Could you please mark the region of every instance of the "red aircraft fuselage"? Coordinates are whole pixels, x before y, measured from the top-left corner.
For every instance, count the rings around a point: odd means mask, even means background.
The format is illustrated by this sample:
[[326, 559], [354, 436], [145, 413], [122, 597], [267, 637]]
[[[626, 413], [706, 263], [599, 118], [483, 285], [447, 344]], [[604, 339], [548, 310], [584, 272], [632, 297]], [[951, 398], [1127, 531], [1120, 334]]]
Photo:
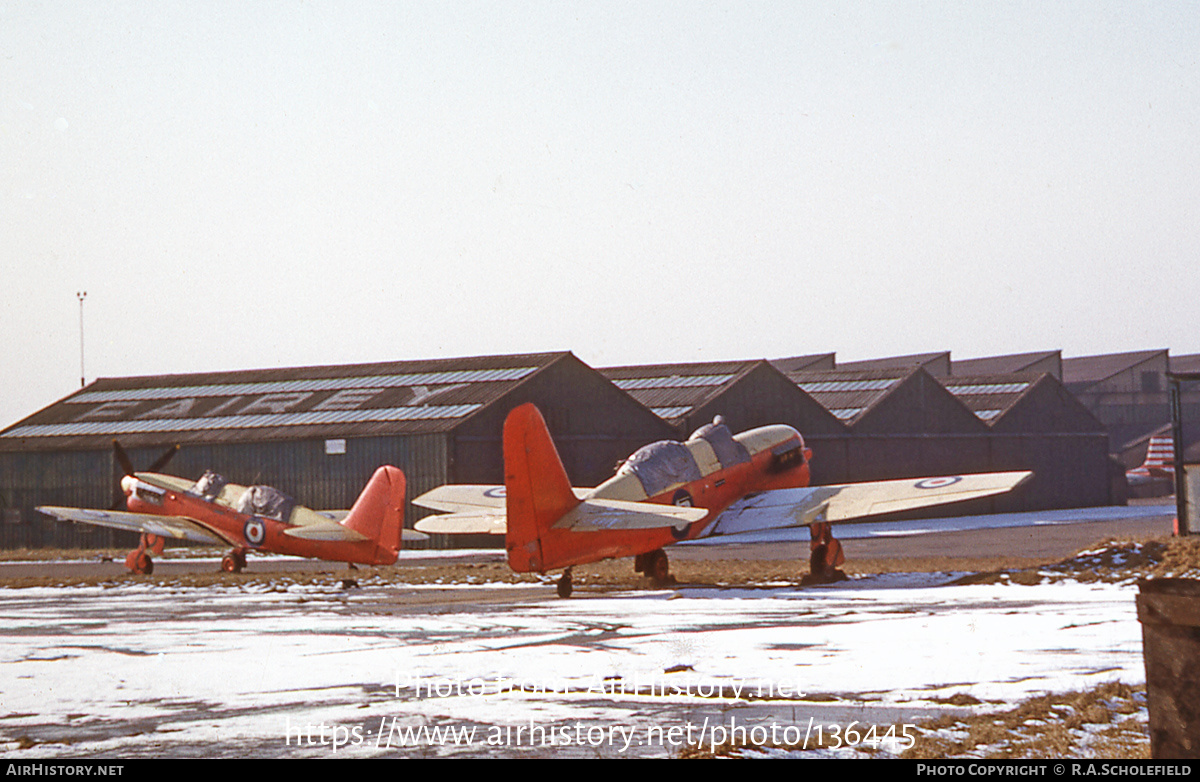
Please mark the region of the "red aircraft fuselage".
[[[179, 517], [196, 521], [236, 549], [257, 551], [368, 565], [385, 565], [394, 563], [398, 556], [399, 540], [394, 549], [374, 539], [366, 539], [352, 542], [307, 539], [287, 534], [287, 530], [299, 526], [277, 519], [243, 513], [229, 506], [192, 493], [127, 476], [123, 483], [127, 496], [126, 505], [131, 512]], [[370, 483], [351, 514], [365, 502], [371, 507], [364, 507], [365, 515], [372, 511], [381, 512], [387, 501], [381, 492], [371, 492]], [[318, 515], [315, 511], [297, 506], [295, 512]]]
[[[610, 558], [637, 557], [671, 544], [700, 537], [715, 519], [734, 502], [754, 492], [807, 486], [810, 478], [808, 461], [811, 455], [798, 431], [787, 425], [764, 426], [732, 437], [722, 423], [702, 428], [685, 443], [662, 442], [647, 446], [630, 457], [613, 477], [591, 491], [587, 498], [686, 505], [709, 510], [701, 520], [675, 527], [578, 532], [554, 527], [554, 522], [576, 500], [535, 485], [529, 486], [526, 475], [560, 474], [559, 484], [568, 486], [561, 462], [539, 415], [517, 410], [506, 425], [505, 438], [508, 549], [510, 566], [517, 572], [542, 572]], [[528, 524], [532, 505], [534, 528]]]

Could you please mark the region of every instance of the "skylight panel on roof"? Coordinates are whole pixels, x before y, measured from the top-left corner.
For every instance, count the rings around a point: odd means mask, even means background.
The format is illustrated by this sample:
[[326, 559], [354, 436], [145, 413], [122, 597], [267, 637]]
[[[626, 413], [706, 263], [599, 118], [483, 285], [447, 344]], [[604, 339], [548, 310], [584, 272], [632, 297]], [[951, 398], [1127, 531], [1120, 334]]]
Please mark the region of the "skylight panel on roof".
[[897, 382], [900, 378], [889, 378], [885, 379], [865, 380], [833, 380], [827, 381], [801, 382], [797, 384], [801, 389], [809, 393], [826, 393], [860, 391], [870, 391], [885, 390]]
[[659, 388], [675, 388], [707, 386], [717, 386], [728, 382], [734, 378], [734, 374], [717, 374], [715, 375], [696, 375], [684, 376], [674, 375], [667, 377], [633, 378], [619, 379], [614, 381], [615, 385], [626, 391]]
[[956, 395], [979, 394], [998, 394], [1019, 393], [1024, 391], [1030, 386], [1030, 382], [1016, 382], [1012, 383], [973, 384], [955, 385], [946, 385], [947, 389]]

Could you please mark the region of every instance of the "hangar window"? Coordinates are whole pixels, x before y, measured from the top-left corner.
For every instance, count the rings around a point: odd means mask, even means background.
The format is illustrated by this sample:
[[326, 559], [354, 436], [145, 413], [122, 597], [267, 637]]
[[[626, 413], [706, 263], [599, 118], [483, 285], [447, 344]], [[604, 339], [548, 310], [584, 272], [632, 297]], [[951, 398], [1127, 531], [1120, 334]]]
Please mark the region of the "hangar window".
[[661, 494], [677, 484], [700, 480], [701, 474], [694, 457], [684, 444], [674, 441], [660, 441], [643, 447], [630, 456], [620, 468], [619, 473], [632, 473], [637, 477], [649, 498]]

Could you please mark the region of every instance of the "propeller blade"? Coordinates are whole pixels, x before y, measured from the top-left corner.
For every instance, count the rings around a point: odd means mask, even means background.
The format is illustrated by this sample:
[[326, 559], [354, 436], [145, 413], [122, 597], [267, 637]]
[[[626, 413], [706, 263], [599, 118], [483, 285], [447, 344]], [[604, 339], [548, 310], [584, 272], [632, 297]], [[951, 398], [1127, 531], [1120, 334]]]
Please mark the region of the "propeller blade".
[[123, 471], [123, 475], [130, 475], [134, 474], [135, 470], [126, 452], [115, 438], [113, 442], [114, 455], [117, 462]]
[[160, 472], [163, 467], [170, 461], [179, 450], [180, 446], [176, 444], [163, 453], [146, 471], [154, 473]]
[[[114, 456], [113, 501], [110, 510], [126, 510], [126, 497], [121, 483], [123, 476], [134, 475], [136, 471], [127, 453], [116, 439], [112, 440]], [[145, 472], [159, 472], [175, 455], [181, 447], [177, 444], [167, 449]]]

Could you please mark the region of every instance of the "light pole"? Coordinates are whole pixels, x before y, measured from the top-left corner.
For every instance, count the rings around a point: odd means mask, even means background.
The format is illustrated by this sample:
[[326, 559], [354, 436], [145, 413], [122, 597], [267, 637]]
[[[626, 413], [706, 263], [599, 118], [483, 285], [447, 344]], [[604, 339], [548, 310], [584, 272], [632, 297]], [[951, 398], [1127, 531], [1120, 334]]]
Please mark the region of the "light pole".
[[85, 386], [84, 355], [84, 336], [83, 313], [83, 304], [87, 295], [86, 291], [76, 293], [80, 307], [80, 360], [81, 388]]

